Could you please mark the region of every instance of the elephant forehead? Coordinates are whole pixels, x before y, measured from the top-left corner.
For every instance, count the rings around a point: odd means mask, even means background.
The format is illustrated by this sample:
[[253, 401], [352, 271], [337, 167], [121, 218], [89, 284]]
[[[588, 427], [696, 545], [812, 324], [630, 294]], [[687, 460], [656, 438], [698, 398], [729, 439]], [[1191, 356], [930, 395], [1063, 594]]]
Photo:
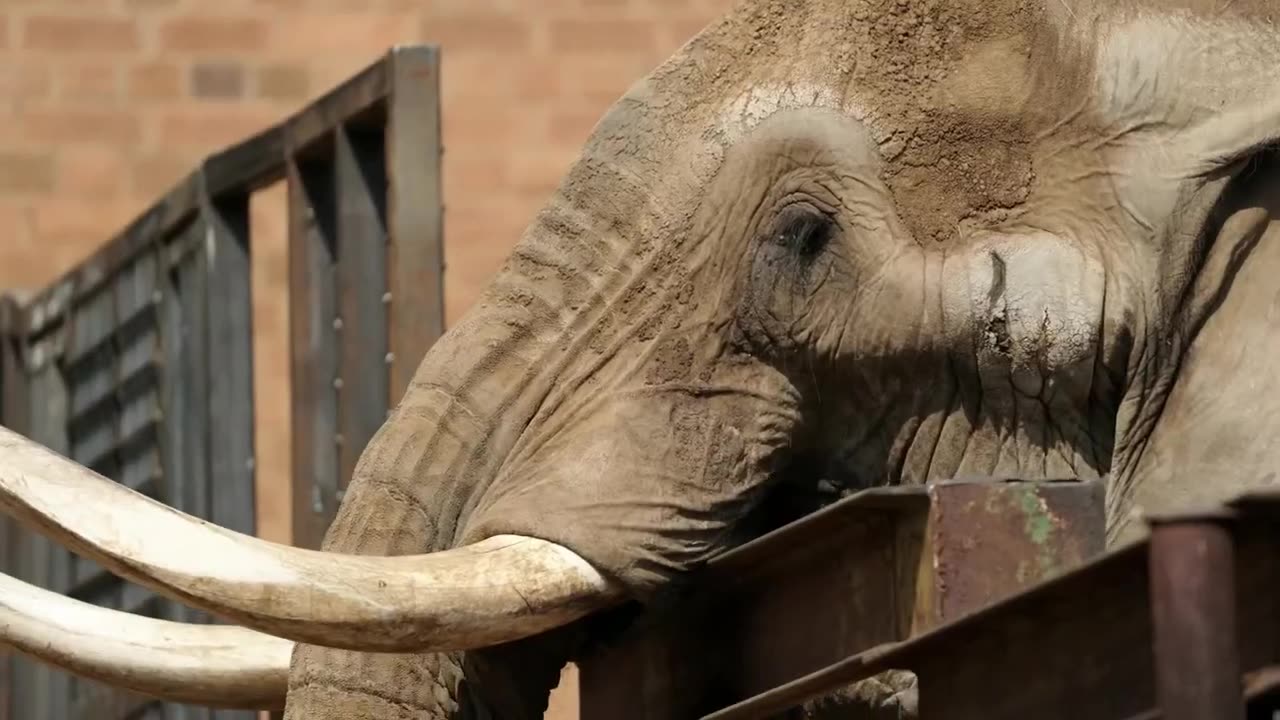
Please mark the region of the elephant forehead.
[[861, 122], [868, 135], [848, 138], [849, 142], [869, 142], [883, 162], [878, 165], [904, 225], [920, 243], [946, 241], [958, 236], [962, 225], [972, 221], [982, 226], [999, 223], [1029, 199], [1036, 177], [1035, 130], [1062, 118], [1050, 108], [1059, 97], [1054, 86], [1043, 81], [1056, 53], [1036, 45], [1037, 39], [1053, 35], [1054, 18], [1044, 13], [1042, 3], [1021, 0], [869, 3], [819, 1], [823, 10], [814, 13], [792, 49], [799, 57], [764, 64], [752, 80], [726, 99], [718, 114], [716, 132], [723, 143], [732, 144], [779, 111], [801, 108], [833, 109]]
[[854, 39], [859, 48], [855, 55], [859, 64], [850, 77], [849, 96], [860, 97], [860, 104], [871, 109], [869, 124], [877, 129], [885, 179], [901, 219], [918, 243], [942, 242], [954, 239], [965, 221], [997, 222], [1028, 200], [1035, 177], [1032, 143], [1033, 132], [1028, 114], [1033, 88], [1032, 46], [1050, 21], [1037, 1], [958, 2], [888, 3], [888, 10], [876, 15], [866, 36]]

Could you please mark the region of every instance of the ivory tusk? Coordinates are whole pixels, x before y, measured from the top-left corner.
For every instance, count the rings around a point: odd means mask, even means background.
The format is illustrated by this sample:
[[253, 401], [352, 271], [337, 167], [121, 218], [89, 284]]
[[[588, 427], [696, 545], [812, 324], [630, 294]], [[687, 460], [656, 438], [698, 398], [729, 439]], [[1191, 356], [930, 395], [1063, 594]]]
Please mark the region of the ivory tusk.
[[109, 480], [8, 429], [0, 428], [0, 509], [81, 554], [93, 558], [117, 574], [167, 596], [251, 629], [303, 643], [371, 652], [417, 652], [463, 650], [510, 642], [561, 626], [623, 600], [621, 588], [565, 546], [524, 536], [496, 536], [465, 547], [417, 556], [375, 557], [330, 553], [288, 547], [237, 533], [185, 514]]

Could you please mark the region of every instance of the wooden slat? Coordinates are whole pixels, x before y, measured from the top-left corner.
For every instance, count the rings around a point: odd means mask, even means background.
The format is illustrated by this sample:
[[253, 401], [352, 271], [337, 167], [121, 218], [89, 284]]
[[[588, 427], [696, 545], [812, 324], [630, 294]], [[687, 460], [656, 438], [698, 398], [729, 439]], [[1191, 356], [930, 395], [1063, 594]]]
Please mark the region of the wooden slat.
[[[0, 399], [0, 418], [7, 427], [24, 434], [29, 432], [29, 386], [24, 362], [19, 345], [23, 337], [16, 321], [13, 326], [3, 327], [3, 341], [0, 345], [0, 365], [3, 395]], [[5, 697], [0, 709], [0, 719], [15, 720], [29, 718], [30, 684], [35, 667], [27, 658], [6, 655], [4, 671]], [[26, 539], [30, 536], [23, 528], [5, 517], [3, 523], [5, 545], [0, 551], [7, 572], [25, 580], [23, 572]], [[16, 302], [6, 296], [1, 302], [5, 305], [4, 317], [12, 320], [16, 314]]]
[[392, 363], [389, 390], [391, 407], [398, 403], [427, 350], [443, 334], [445, 322], [442, 176], [441, 167], [440, 55], [435, 47], [396, 48], [391, 54], [392, 83], [388, 125], [388, 201], [390, 314]]
[[[210, 372], [208, 338], [208, 248], [190, 257], [178, 270], [178, 291], [180, 300], [182, 349], [177, 367], [178, 373], [167, 380], [175, 384], [180, 397], [181, 414], [177, 418], [176, 434], [182, 438], [182, 452], [178, 459], [180, 464], [167, 478], [167, 503], [199, 517], [207, 517], [208, 507], [206, 492], [208, 485], [208, 446], [209, 392], [207, 381]], [[205, 230], [200, 222], [191, 225], [186, 232], [202, 236]]]
[[387, 275], [387, 238], [384, 224], [386, 197], [385, 149], [382, 134], [344, 129], [338, 131], [334, 149], [337, 252], [337, 277], [340, 360], [337, 391], [339, 424], [339, 489], [346, 488], [361, 452], [386, 418], [389, 394], [387, 354], [389, 350], [386, 306], [383, 301]]
[[[359, 452], [402, 392], [421, 357], [443, 329], [442, 254], [440, 240], [438, 58], [434, 49], [401, 48], [281, 124], [210, 158], [96, 253], [14, 312], [13, 338], [31, 350], [14, 356], [20, 389], [5, 388], [5, 423], [19, 429], [41, 427], [58, 438], [32, 437], [90, 463], [101, 472], [197, 516], [244, 532], [254, 532], [252, 368], [248, 193], [288, 172], [290, 187], [290, 268], [295, 421], [294, 458], [295, 535], [301, 545], [319, 546]], [[26, 534], [9, 546], [30, 580], [69, 591], [78, 576], [93, 599], [130, 609], [126, 598], [152, 598], [162, 617], [206, 620], [133, 585], [107, 579], [91, 564], [73, 564], [71, 554]], [[70, 705], [65, 677], [23, 662], [11, 697], [16, 719], [48, 720], [123, 712], [128, 699], [97, 689]], [[254, 715], [148, 703], [145, 717], [246, 719]], [[407, 194], [388, 221], [388, 177], [393, 177]], [[64, 385], [59, 392], [36, 392], [31, 384], [35, 370]], [[382, 136], [389, 122], [396, 140], [388, 159]], [[348, 321], [345, 345], [333, 327], [339, 316]], [[392, 326], [389, 302], [402, 302], [405, 309]], [[323, 159], [299, 172], [298, 155]], [[340, 410], [336, 380], [347, 383]], [[341, 457], [337, 438], [347, 436]], [[68, 391], [76, 411], [68, 414]]]
[[338, 487], [338, 463], [335, 437], [338, 432], [336, 398], [333, 383], [338, 371], [337, 345], [334, 336], [334, 321], [337, 317], [333, 185], [333, 168], [328, 158], [304, 164], [291, 163], [288, 174], [289, 238], [289, 293], [291, 348], [293, 438], [292, 450], [293, 544], [318, 549], [335, 510]]
[[[201, 209], [201, 223], [206, 234], [207, 262], [207, 378], [209, 414], [206, 439], [209, 466], [205, 491], [208, 513], [205, 517], [217, 525], [248, 534], [256, 533], [255, 503], [253, 373], [249, 197], [248, 193], [213, 199], [206, 197]], [[255, 720], [255, 712], [185, 707], [185, 718], [210, 718], [214, 720]]]
[[[181, 350], [175, 372], [165, 380], [176, 385], [181, 414], [173, 418], [171, 439], [181, 438], [181, 452], [174, 472], [167, 472], [164, 485], [167, 503], [197, 517], [208, 518], [210, 511], [209, 493], [210, 477], [210, 395], [209, 378], [212, 370], [209, 328], [210, 316], [209, 297], [211, 250], [205, 218], [198, 216], [183, 232], [199, 247], [176, 270], [176, 289], [180, 311]], [[208, 622], [207, 614], [173, 603], [166, 603], [166, 615], [171, 619], [192, 622]], [[165, 712], [178, 720], [208, 720], [208, 710], [172, 705]]]
[[[68, 392], [57, 365], [49, 364], [28, 378], [30, 406], [28, 436], [55, 451], [64, 454], [68, 452], [67, 421]], [[42, 536], [29, 535], [27, 546], [29, 551], [26, 581], [64, 593], [69, 585], [69, 553]], [[22, 715], [18, 717], [47, 718], [65, 717], [70, 685], [70, 676], [42, 665], [35, 670], [31, 689], [33, 696], [30, 716]]]
[[[177, 254], [177, 262], [171, 265], [167, 262], [159, 270], [160, 301], [156, 316], [159, 336], [158, 359], [163, 369], [159, 383], [159, 397], [163, 417], [160, 448], [162, 480], [158, 489], [161, 501], [170, 504], [180, 502], [174, 494], [183, 474], [187, 471], [188, 440], [184, 430], [190, 410], [188, 392], [183, 383], [185, 365], [190, 343], [185, 323], [189, 312], [185, 306], [191, 302], [187, 288], [191, 273], [187, 266], [198, 261], [194, 253]], [[191, 223], [187, 225], [171, 247], [181, 247], [193, 242], [193, 236], [197, 234]]]
[[244, 195], [205, 203], [202, 216], [209, 244], [208, 325], [209, 448], [209, 520], [218, 525], [249, 534], [256, 531], [254, 497], [254, 419], [253, 406], [252, 309], [249, 247], [249, 196]]

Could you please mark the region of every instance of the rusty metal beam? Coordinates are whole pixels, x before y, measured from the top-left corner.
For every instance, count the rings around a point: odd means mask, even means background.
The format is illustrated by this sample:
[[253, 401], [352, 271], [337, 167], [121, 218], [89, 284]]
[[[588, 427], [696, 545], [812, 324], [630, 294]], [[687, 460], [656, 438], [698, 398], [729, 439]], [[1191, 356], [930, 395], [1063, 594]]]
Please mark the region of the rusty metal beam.
[[[891, 668], [907, 668], [919, 674], [920, 713], [930, 720], [997, 720], [1002, 718], [1151, 720], [1165, 716], [1158, 707], [1157, 672], [1167, 685], [1177, 685], [1188, 673], [1203, 672], [1206, 677], [1193, 677], [1189, 686], [1164, 689], [1175, 713], [1167, 717], [1227, 718], [1244, 716], [1239, 699], [1223, 699], [1232, 688], [1250, 701], [1250, 720], [1274, 717], [1280, 655], [1280, 573], [1280, 496], [1254, 495], [1235, 504], [1233, 513], [1219, 510], [1181, 520], [1198, 520], [1191, 538], [1173, 537], [1157, 552], [1181, 559], [1151, 559], [1152, 544], [1145, 540], [1117, 549], [1079, 568], [915, 638], [881, 645], [704, 716], [704, 720], [760, 718], [797, 706], [808, 699]], [[1191, 594], [1175, 601], [1192, 606], [1158, 610], [1175, 617], [1155, 621], [1181, 652], [1162, 653], [1171, 664], [1157, 671], [1152, 588], [1160, 595], [1171, 580], [1176, 591]], [[1197, 631], [1203, 647], [1188, 647], [1177, 614], [1197, 607], [1219, 623]], [[1226, 637], [1224, 616], [1236, 615], [1236, 637]], [[1210, 539], [1194, 537], [1211, 524]], [[1223, 545], [1235, 548], [1232, 561]]]
[[858, 494], [711, 561], [692, 596], [676, 612], [645, 617], [633, 632], [581, 662], [581, 717], [632, 720], [696, 716], [757, 696], [745, 715], [732, 710], [726, 717], [760, 717], [844, 685], [803, 677], [848, 658], [858, 677], [897, 667], [880, 661], [896, 644], [941, 623], [949, 622], [1082, 562], [1103, 548], [1102, 493], [1098, 485], [1078, 483], [1008, 483], [961, 481], [918, 487], [882, 488]]

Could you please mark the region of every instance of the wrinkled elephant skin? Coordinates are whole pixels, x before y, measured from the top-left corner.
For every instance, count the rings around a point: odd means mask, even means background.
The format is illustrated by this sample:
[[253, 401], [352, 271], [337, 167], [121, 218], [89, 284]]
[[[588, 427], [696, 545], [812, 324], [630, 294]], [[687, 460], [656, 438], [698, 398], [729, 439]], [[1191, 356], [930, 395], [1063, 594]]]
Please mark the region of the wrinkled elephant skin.
[[[670, 590], [710, 556], [845, 491], [961, 475], [1106, 478], [1112, 540], [1140, 533], [1136, 512], [1223, 500], [1247, 487], [1276, 482], [1270, 469], [1280, 457], [1280, 373], [1271, 367], [1280, 345], [1280, 239], [1275, 158], [1267, 149], [1280, 131], [1280, 38], [1268, 3], [1183, 0], [746, 0], [637, 85], [610, 111], [478, 305], [428, 353], [408, 393], [365, 452], [324, 548], [351, 554], [398, 555], [443, 550], [502, 534], [538, 537], [569, 548], [643, 602]], [[560, 669], [593, 635], [591, 620], [510, 645], [458, 654], [383, 655], [301, 646], [294, 655], [287, 714], [290, 720], [539, 718]]]

